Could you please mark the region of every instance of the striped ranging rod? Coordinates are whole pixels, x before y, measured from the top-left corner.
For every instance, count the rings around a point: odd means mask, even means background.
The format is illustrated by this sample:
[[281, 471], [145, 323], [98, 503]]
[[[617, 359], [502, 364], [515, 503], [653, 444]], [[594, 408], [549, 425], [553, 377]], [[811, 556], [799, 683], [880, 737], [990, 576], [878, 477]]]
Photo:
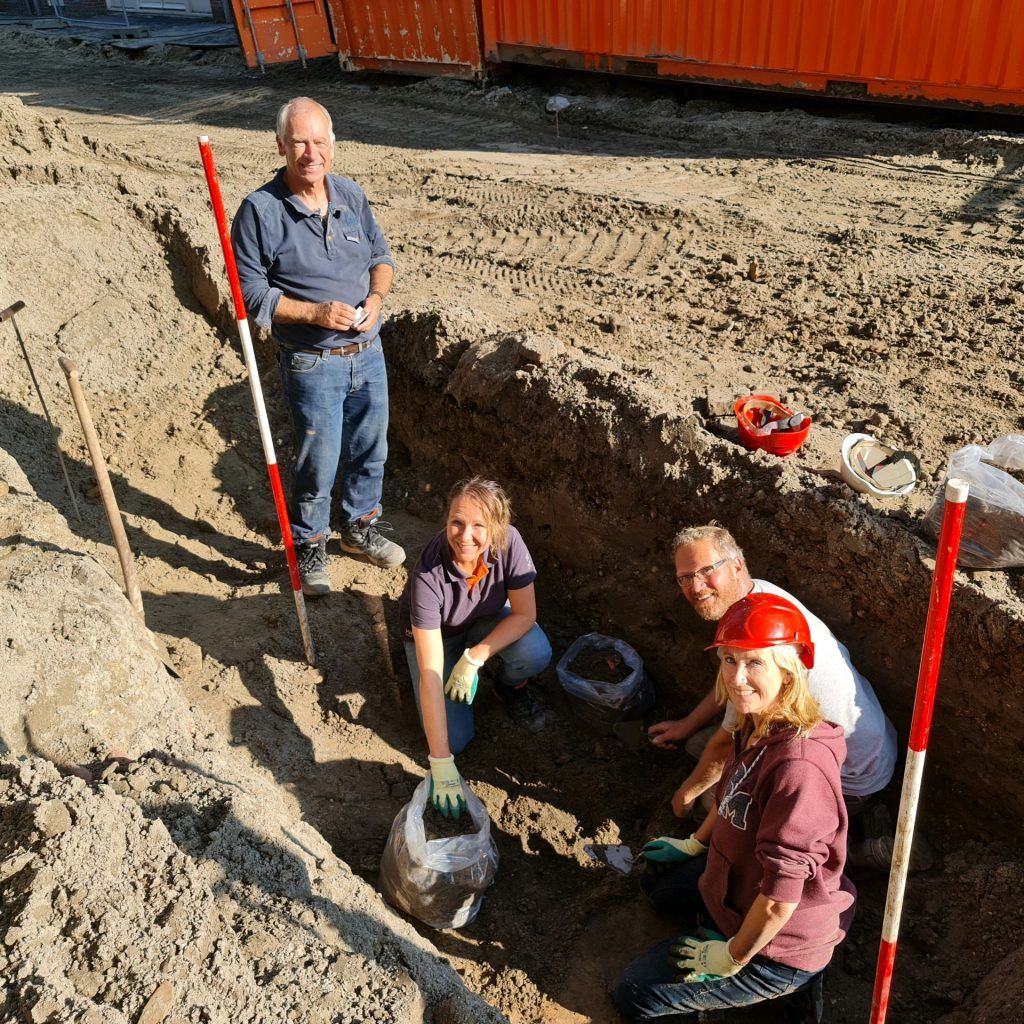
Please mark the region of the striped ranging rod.
[[945, 487], [945, 502], [922, 650], [904, 777], [871, 1006], [870, 1024], [885, 1024], [897, 947], [897, 942], [919, 796], [951, 602], [953, 581], [963, 528], [969, 487], [966, 480], [949, 478]]
[[316, 656], [309, 625], [288, 513], [252, 344], [250, 331], [211, 147], [208, 136], [200, 135], [199, 147], [224, 257], [235, 310], [238, 330], [241, 342], [278, 521], [281, 529], [291, 584], [307, 663], [312, 666], [316, 664]]

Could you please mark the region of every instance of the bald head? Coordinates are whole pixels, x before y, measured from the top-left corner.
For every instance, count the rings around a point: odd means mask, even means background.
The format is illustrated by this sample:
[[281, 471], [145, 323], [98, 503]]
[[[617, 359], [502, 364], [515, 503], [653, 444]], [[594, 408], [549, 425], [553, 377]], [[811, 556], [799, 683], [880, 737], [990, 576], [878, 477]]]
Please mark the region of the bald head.
[[334, 139], [333, 126], [331, 116], [325, 107], [310, 97], [299, 96], [291, 99], [281, 106], [278, 112], [276, 122], [276, 135], [279, 141], [284, 141], [287, 133], [289, 122], [294, 116], [307, 113], [319, 114], [325, 121], [330, 140], [333, 144]]

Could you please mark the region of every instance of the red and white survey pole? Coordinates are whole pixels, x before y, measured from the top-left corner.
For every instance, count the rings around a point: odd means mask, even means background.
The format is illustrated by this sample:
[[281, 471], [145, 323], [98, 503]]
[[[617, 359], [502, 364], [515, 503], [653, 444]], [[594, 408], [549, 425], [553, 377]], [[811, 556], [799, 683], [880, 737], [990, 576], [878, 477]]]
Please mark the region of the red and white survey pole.
[[872, 1000], [870, 1024], [883, 1024], [886, 1018], [897, 947], [897, 941], [923, 771], [951, 602], [953, 581], [961, 539], [968, 495], [968, 482], [961, 479], [949, 479], [945, 487], [945, 502], [923, 644], [900, 804], [898, 821]]
[[290, 578], [306, 659], [309, 665], [315, 665], [316, 658], [306, 610], [288, 513], [264, 401], [234, 255], [212, 152], [208, 137], [199, 135], [199, 147], [224, 257], [235, 310], [235, 314], [266, 463], [279, 524], [281, 529]]

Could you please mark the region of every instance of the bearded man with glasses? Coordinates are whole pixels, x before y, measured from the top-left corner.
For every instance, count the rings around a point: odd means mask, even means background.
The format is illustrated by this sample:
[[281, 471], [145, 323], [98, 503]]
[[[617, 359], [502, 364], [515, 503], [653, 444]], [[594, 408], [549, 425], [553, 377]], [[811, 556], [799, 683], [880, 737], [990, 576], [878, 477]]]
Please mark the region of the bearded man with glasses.
[[[851, 819], [861, 819], [893, 776], [897, 756], [896, 733], [869, 683], [852, 664], [848, 650], [819, 619], [790, 594], [770, 582], [750, 577], [743, 552], [728, 530], [714, 523], [683, 529], [673, 541], [676, 580], [685, 599], [703, 621], [718, 622], [734, 603], [752, 593], [774, 594], [795, 603], [807, 620], [816, 651], [814, 668], [809, 672], [810, 691], [820, 705], [823, 718], [843, 727], [848, 754], [841, 770], [842, 791]], [[707, 741], [695, 750], [691, 739], [716, 718], [721, 709], [713, 689], [682, 719], [658, 722], [647, 730], [653, 745], [669, 750], [690, 739], [687, 748], [699, 761], [674, 794], [671, 805], [676, 816], [686, 817], [702, 794], [712, 791], [732, 750], [737, 717], [731, 705], [727, 703], [724, 718]], [[891, 837], [866, 834], [879, 828], [858, 827], [850, 852], [851, 866], [887, 869], [892, 850]]]

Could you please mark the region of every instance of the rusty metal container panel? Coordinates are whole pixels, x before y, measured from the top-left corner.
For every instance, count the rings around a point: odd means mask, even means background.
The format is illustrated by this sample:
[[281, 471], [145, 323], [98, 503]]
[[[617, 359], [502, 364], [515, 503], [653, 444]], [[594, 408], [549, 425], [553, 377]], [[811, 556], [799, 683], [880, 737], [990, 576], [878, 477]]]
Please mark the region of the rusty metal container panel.
[[419, 74], [437, 74], [471, 78], [481, 74], [483, 65], [481, 39], [476, 0], [325, 0], [331, 7], [338, 32], [338, 48], [343, 65], [368, 70], [389, 70]]
[[1024, 107], [1024, 0], [631, 0], [480, 0], [485, 59], [490, 62], [516, 61], [654, 76], [671, 76], [702, 81], [857, 95], [1007, 107]]
[[246, 63], [250, 67], [296, 62], [336, 53], [337, 49], [329, 21], [330, 13], [324, 6], [325, 0], [231, 0], [234, 15]]

